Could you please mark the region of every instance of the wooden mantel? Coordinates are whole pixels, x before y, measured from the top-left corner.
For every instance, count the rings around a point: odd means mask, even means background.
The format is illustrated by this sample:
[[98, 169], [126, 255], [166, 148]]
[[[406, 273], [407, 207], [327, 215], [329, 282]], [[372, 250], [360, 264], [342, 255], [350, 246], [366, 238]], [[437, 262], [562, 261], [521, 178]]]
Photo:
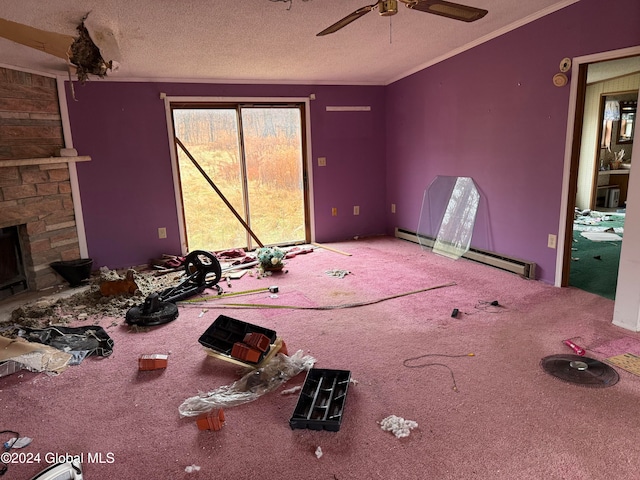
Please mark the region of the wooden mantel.
[[59, 157], [35, 158], [26, 159], [4, 160], [0, 160], [0, 167], [22, 166], [27, 165], [56, 164], [61, 163], [80, 162], [91, 161], [91, 156], [61, 156]]

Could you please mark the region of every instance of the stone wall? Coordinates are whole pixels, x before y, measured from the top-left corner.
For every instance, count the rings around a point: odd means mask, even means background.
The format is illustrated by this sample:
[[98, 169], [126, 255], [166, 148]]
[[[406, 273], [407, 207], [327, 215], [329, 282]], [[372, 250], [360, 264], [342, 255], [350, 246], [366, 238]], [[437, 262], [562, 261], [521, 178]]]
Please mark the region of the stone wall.
[[54, 261], [79, 259], [80, 255], [68, 164], [64, 159], [51, 159], [64, 144], [61, 118], [55, 79], [7, 69], [0, 68], [0, 227], [18, 226], [27, 277], [30, 289], [38, 290], [61, 283], [61, 279], [48, 265]]

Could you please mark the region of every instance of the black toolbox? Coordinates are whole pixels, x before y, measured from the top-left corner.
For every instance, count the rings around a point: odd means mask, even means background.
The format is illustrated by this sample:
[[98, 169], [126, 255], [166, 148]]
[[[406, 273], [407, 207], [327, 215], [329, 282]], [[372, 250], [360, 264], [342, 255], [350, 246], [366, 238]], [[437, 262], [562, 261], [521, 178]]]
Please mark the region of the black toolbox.
[[[219, 315], [217, 319], [211, 324], [198, 340], [201, 345], [216, 352], [230, 356], [235, 342], [243, 342], [247, 333], [257, 333], [262, 334], [269, 338], [271, 345], [276, 341], [276, 332], [266, 328], [251, 324], [223, 315]], [[262, 360], [269, 350], [269, 349], [261, 354], [257, 363]]]
[[295, 409], [289, 423], [292, 429], [301, 428], [316, 430], [338, 431], [341, 426], [346, 398], [351, 375], [350, 371], [344, 370], [318, 369], [311, 368], [308, 372]]

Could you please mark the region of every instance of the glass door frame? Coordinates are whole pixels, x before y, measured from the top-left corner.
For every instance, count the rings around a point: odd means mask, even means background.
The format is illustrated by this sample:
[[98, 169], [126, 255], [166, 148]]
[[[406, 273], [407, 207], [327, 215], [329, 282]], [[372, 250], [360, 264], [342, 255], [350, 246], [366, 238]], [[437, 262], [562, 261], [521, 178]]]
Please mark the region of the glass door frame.
[[187, 239], [184, 214], [183, 210], [177, 149], [173, 123], [172, 104], [187, 105], [191, 104], [200, 108], [210, 105], [217, 107], [266, 107], [270, 106], [279, 107], [294, 104], [300, 105], [302, 112], [302, 120], [303, 192], [305, 219], [305, 236], [308, 242], [315, 241], [315, 225], [313, 200], [314, 196], [313, 191], [312, 160], [311, 151], [310, 102], [309, 97], [197, 97], [171, 96], [161, 93], [160, 97], [164, 100], [169, 144], [177, 214], [182, 255], [186, 255], [188, 251]]

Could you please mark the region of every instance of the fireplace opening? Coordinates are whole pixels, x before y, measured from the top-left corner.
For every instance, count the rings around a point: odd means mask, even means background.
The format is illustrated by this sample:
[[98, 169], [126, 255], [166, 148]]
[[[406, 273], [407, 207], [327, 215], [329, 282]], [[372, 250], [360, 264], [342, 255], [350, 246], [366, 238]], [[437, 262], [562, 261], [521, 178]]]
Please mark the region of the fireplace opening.
[[28, 285], [20, 243], [18, 226], [0, 228], [0, 300], [22, 291], [28, 290]]

